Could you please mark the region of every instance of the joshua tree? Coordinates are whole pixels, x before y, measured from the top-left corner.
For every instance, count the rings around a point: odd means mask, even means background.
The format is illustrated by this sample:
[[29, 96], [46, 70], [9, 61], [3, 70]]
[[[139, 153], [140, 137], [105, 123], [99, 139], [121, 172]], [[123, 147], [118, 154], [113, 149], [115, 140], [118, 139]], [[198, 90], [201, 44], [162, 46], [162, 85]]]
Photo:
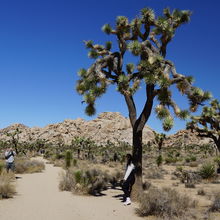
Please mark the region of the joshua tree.
[[[94, 44], [91, 40], [84, 42], [89, 51], [88, 56], [95, 59], [94, 63], [87, 69], [81, 69], [78, 73], [80, 77], [76, 87], [78, 93], [84, 96], [84, 101], [87, 105], [85, 109], [86, 114], [91, 115], [95, 115], [95, 101], [105, 93], [108, 85], [115, 85], [119, 93], [124, 96], [128, 109], [130, 121], [133, 131], [133, 155], [137, 172], [135, 185], [133, 188], [135, 192], [140, 192], [142, 184], [142, 131], [151, 114], [155, 99], [157, 99], [156, 111], [158, 118], [162, 120], [164, 130], [167, 131], [171, 129], [173, 125], [173, 118], [169, 108], [171, 108], [177, 117], [184, 119], [189, 115], [188, 110], [181, 110], [172, 98], [171, 88], [175, 85], [181, 93], [187, 95], [190, 102], [190, 110], [195, 111], [200, 103], [210, 98], [210, 94], [192, 86], [192, 77], [177, 73], [175, 66], [170, 60], [165, 59], [168, 44], [174, 36], [177, 28], [190, 20], [191, 12], [175, 10], [171, 12], [168, 8], [164, 9], [162, 17], [156, 17], [153, 10], [148, 8], [141, 9], [140, 15], [130, 21], [125, 16], [117, 16], [116, 23], [114, 30], [109, 24], [105, 24], [102, 29], [106, 34], [116, 36], [118, 51], [113, 51], [112, 46], [112, 42], [107, 41], [105, 45]], [[146, 95], [146, 100], [143, 108], [139, 116], [137, 115], [136, 106], [134, 99], [134, 95], [141, 85]], [[125, 54], [131, 52], [136, 58], [136, 64], [126, 62]]]
[[159, 154], [160, 153], [161, 153], [163, 143], [166, 138], [166, 134], [162, 133], [156, 133], [155, 131], [155, 141], [158, 147]]
[[6, 134], [9, 138], [10, 137], [11, 140], [10, 141], [14, 148], [16, 152], [17, 155], [21, 150], [20, 148], [20, 151], [18, 146], [19, 144], [19, 135], [21, 132], [17, 127], [16, 130], [12, 132], [6, 132]]
[[206, 137], [211, 138], [214, 142], [218, 150], [219, 153], [220, 151], [220, 104], [218, 100], [215, 99], [210, 102], [210, 106], [204, 106], [202, 112], [200, 116], [192, 116], [192, 121], [188, 123], [187, 124], [187, 128], [197, 132], [199, 137]]

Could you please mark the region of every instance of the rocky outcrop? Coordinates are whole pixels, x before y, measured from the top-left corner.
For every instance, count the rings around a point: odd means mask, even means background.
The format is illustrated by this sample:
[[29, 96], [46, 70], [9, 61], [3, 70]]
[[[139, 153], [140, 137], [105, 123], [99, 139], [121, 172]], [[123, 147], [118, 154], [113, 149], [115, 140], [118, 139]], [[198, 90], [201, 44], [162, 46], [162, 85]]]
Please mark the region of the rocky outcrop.
[[168, 138], [164, 141], [164, 145], [169, 147], [173, 146], [177, 146], [182, 147], [182, 145], [191, 145], [195, 144], [196, 145], [200, 145], [209, 144], [209, 143], [213, 144], [211, 139], [207, 138], [202, 138], [197, 136], [199, 135], [195, 132], [191, 132], [190, 130], [181, 130], [176, 133], [167, 137]]
[[[34, 142], [38, 140], [44, 140], [44, 141], [56, 144], [60, 142], [67, 144], [71, 144], [72, 140], [77, 136], [93, 139], [97, 144], [106, 143], [108, 140], [112, 142], [122, 141], [131, 144], [132, 142], [132, 131], [129, 119], [122, 116], [120, 113], [104, 112], [99, 115], [96, 119], [89, 121], [79, 118], [75, 120], [67, 119], [60, 123], [48, 125], [42, 128], [38, 127], [34, 127], [30, 128], [24, 125], [20, 124], [14, 124], [6, 128], [0, 130], [0, 140], [5, 141], [11, 139], [5, 133], [11, 133], [19, 129], [19, 142]], [[146, 125], [143, 132], [143, 139], [144, 143], [146, 143], [154, 138], [154, 134], [152, 130]]]

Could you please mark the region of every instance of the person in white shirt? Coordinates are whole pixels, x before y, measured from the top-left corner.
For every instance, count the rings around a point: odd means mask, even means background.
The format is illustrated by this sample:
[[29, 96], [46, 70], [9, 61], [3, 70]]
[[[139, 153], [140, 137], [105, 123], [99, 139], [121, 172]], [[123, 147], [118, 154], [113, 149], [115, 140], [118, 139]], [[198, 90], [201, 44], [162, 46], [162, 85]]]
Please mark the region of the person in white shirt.
[[14, 158], [16, 154], [13, 150], [14, 149], [10, 148], [5, 151], [6, 167], [7, 172], [9, 172], [9, 170], [14, 171], [15, 167], [14, 162]]
[[126, 156], [127, 158], [127, 162], [126, 171], [123, 180], [122, 189], [124, 193], [125, 199], [124, 205], [130, 205], [131, 203], [130, 196], [133, 184], [134, 184], [135, 180], [135, 175], [134, 173], [135, 167], [133, 163], [133, 159], [131, 154], [127, 154]]

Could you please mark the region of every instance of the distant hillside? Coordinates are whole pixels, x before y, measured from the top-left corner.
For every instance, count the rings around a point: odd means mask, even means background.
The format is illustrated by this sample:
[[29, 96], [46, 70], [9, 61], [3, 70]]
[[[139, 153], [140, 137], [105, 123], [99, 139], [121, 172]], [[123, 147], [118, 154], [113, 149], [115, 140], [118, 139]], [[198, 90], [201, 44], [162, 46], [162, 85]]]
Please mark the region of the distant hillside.
[[[71, 144], [71, 141], [77, 136], [94, 139], [96, 143], [106, 143], [108, 140], [113, 142], [122, 141], [132, 144], [132, 131], [129, 119], [123, 117], [120, 113], [104, 112], [99, 115], [96, 119], [89, 121], [80, 118], [73, 120], [67, 119], [60, 123], [48, 125], [42, 128], [36, 127], [31, 128], [26, 126], [22, 124], [14, 124], [10, 126], [0, 130], [0, 140], [9, 140], [9, 136], [6, 136], [6, 132], [13, 132], [18, 128], [21, 132], [19, 135], [19, 142], [33, 142], [39, 139], [44, 140], [51, 143], [57, 143], [62, 141], [66, 144]], [[146, 125], [143, 132], [143, 139], [144, 143], [146, 143], [154, 138], [154, 134], [152, 130]]]

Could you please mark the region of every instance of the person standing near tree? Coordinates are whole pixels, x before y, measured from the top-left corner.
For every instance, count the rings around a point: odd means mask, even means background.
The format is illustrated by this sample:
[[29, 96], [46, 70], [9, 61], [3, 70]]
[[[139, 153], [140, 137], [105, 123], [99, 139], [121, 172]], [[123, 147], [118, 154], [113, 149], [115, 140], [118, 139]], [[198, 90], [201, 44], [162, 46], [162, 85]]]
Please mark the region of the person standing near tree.
[[131, 203], [130, 196], [133, 184], [134, 184], [135, 180], [135, 167], [133, 163], [133, 159], [131, 154], [128, 154], [126, 155], [127, 159], [127, 163], [125, 175], [123, 179], [122, 189], [124, 193], [125, 200], [124, 205], [130, 205]]
[[14, 162], [14, 158], [16, 154], [15, 151], [14, 152], [12, 148], [10, 148], [5, 151], [6, 167], [7, 172], [9, 172], [9, 170], [13, 171], [14, 173], [15, 166]]

